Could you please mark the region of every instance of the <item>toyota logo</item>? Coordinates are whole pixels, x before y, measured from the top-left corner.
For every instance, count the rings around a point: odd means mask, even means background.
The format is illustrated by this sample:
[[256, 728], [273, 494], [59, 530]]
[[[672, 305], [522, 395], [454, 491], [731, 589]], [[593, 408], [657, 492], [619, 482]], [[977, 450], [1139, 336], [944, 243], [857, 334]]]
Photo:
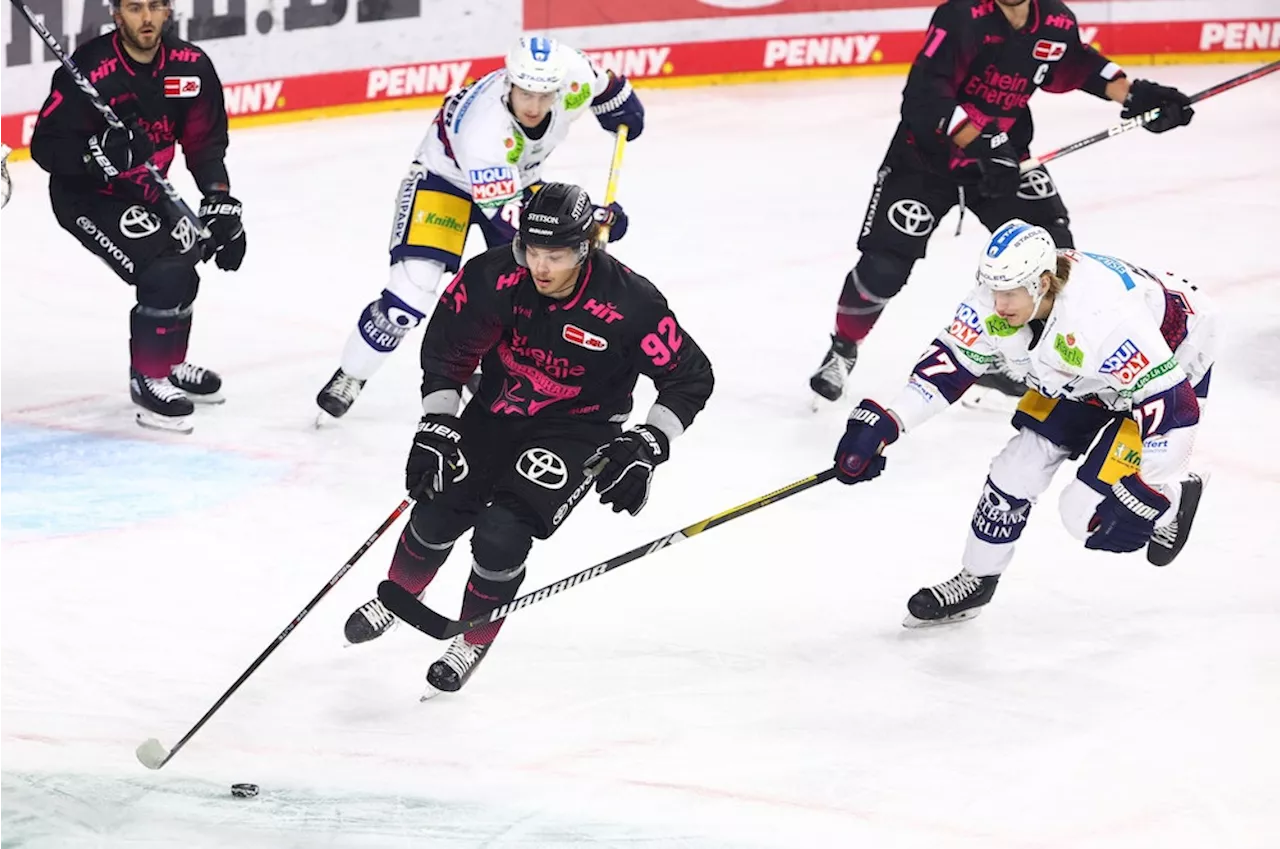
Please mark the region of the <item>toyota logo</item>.
[[568, 478], [566, 465], [558, 455], [546, 448], [535, 447], [527, 450], [517, 459], [516, 468], [519, 474], [534, 483], [547, 489], [556, 490], [563, 488]]
[[888, 218], [893, 227], [906, 235], [914, 237], [920, 237], [928, 235], [934, 227], [935, 219], [933, 214], [925, 204], [915, 199], [903, 199], [893, 203], [888, 212]]
[[145, 238], [157, 232], [161, 226], [160, 218], [140, 205], [132, 205], [125, 209], [120, 218], [119, 225], [122, 235], [130, 239], [140, 239]]
[[1029, 200], [1038, 200], [1052, 197], [1057, 194], [1055, 185], [1046, 171], [1038, 169], [1026, 172], [1022, 177], [1019, 188], [1016, 194], [1018, 198]]

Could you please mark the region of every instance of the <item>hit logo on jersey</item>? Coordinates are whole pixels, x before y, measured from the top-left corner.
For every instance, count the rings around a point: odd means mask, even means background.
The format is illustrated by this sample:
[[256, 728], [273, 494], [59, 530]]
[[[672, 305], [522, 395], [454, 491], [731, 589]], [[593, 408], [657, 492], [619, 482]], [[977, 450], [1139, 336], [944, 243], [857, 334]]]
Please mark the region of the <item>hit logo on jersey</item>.
[[1113, 353], [1104, 360], [1099, 372], [1105, 374], [1114, 374], [1122, 384], [1129, 384], [1149, 365], [1150, 361], [1131, 340], [1126, 339]]

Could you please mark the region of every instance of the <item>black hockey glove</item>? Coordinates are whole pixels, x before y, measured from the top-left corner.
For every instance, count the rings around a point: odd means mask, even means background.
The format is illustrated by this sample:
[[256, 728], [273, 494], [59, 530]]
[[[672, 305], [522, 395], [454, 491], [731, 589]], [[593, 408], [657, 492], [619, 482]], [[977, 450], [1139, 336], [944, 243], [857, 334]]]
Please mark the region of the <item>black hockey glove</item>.
[[610, 83], [602, 93], [592, 102], [591, 108], [602, 128], [615, 134], [622, 123], [627, 125], [627, 141], [633, 141], [641, 135], [644, 125], [645, 110], [639, 98], [635, 94], [630, 83], [625, 76], [610, 74]]
[[1190, 123], [1194, 113], [1189, 97], [1177, 89], [1144, 80], [1134, 80], [1131, 85], [1123, 104], [1121, 119], [1129, 119], [1153, 109], [1160, 108], [1160, 114], [1156, 119], [1143, 125], [1145, 129], [1154, 133], [1161, 133]]
[[965, 149], [966, 153], [975, 158], [982, 176], [979, 186], [979, 194], [992, 198], [1012, 195], [1016, 193], [1021, 181], [1018, 155], [1005, 132], [985, 132], [970, 142]]
[[889, 412], [870, 399], [864, 399], [850, 414], [845, 432], [838, 445], [834, 460], [837, 479], [846, 484], [853, 484], [873, 479], [879, 475], [885, 466], [885, 460], [881, 453], [884, 448], [899, 439], [900, 431], [897, 422]]
[[614, 513], [625, 510], [633, 516], [637, 515], [647, 503], [651, 481], [655, 467], [669, 458], [669, 439], [659, 428], [649, 425], [639, 425], [600, 447], [584, 462], [584, 468], [590, 472], [603, 464], [595, 474], [595, 487], [603, 504], [611, 505]]
[[1146, 546], [1153, 535], [1156, 520], [1171, 507], [1170, 501], [1141, 480], [1138, 474], [1130, 474], [1117, 481], [1103, 499], [1089, 525], [1090, 534], [1084, 546], [1088, 549], [1116, 552], [1134, 552]]
[[145, 163], [155, 152], [154, 144], [147, 133], [132, 123], [121, 129], [108, 127], [103, 132], [88, 139], [84, 161], [90, 174], [105, 182]]
[[629, 218], [621, 205], [615, 201], [606, 206], [594, 205], [593, 217], [598, 224], [609, 227], [608, 242], [612, 243], [619, 240], [625, 235], [629, 222]]
[[204, 246], [204, 260], [214, 258], [218, 268], [228, 271], [237, 271], [243, 260], [247, 245], [241, 219], [242, 203], [225, 192], [214, 192], [205, 197], [199, 211], [199, 215], [213, 235], [213, 242]]
[[456, 415], [428, 414], [420, 420], [406, 466], [405, 488], [413, 499], [432, 498], [448, 489], [456, 480], [463, 462], [459, 448], [461, 435], [458, 429], [459, 419]]

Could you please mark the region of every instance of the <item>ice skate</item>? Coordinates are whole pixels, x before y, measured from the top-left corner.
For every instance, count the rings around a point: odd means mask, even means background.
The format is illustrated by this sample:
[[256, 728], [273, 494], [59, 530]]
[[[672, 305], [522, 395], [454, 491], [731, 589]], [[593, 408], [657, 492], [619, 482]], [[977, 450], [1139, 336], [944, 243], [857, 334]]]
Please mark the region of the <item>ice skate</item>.
[[442, 657], [431, 665], [427, 673], [427, 688], [420, 700], [426, 701], [444, 693], [453, 693], [461, 689], [487, 654], [492, 644], [475, 645], [467, 642], [465, 633], [454, 638]]
[[1181, 551], [1187, 542], [1203, 491], [1208, 479], [1208, 475], [1190, 474], [1188, 478], [1181, 483], [1182, 492], [1177, 515], [1173, 522], [1155, 530], [1147, 549], [1147, 559], [1151, 564], [1162, 567], [1171, 564]]
[[316, 401], [322, 412], [317, 416], [316, 427], [322, 426], [327, 420], [341, 418], [346, 413], [359, 395], [366, 381], [352, 377], [339, 368], [316, 397]]
[[136, 413], [136, 421], [140, 426], [152, 429], [189, 434], [193, 429], [188, 417], [194, 412], [194, 404], [183, 391], [168, 380], [147, 377], [131, 369], [130, 376], [130, 393], [133, 402], [141, 408]]
[[184, 392], [193, 403], [214, 405], [224, 403], [225, 399], [221, 393], [222, 380], [216, 372], [184, 361], [172, 367], [169, 382]]
[[399, 621], [378, 599], [373, 599], [357, 608], [349, 617], [344, 626], [344, 636], [350, 644], [358, 644], [370, 641], [381, 636], [396, 626]]
[[971, 574], [966, 568], [954, 577], [942, 583], [919, 590], [908, 601], [908, 615], [903, 622], [904, 627], [913, 628], [926, 627], [961, 621], [975, 617], [981, 612], [981, 608], [991, 600], [999, 580], [999, 576], [982, 577]]
[[838, 401], [842, 396], [847, 378], [855, 364], [857, 355], [856, 343], [841, 339], [833, 335], [831, 344], [820, 367], [810, 378], [810, 387], [818, 397], [813, 400], [813, 407], [815, 411], [821, 407], [821, 399], [832, 402]]

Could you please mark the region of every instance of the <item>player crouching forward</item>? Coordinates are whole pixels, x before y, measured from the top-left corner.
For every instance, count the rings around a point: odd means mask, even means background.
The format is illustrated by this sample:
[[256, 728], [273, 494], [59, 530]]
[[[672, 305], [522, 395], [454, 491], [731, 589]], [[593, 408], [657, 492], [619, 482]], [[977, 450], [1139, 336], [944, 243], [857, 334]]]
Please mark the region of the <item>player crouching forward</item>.
[[[390, 275], [382, 294], [364, 308], [343, 350], [340, 367], [316, 396], [321, 419], [344, 416], [363, 387], [412, 329], [429, 315], [437, 302], [441, 281], [458, 270], [471, 224], [479, 226], [489, 248], [510, 244], [517, 228], [520, 204], [540, 187], [542, 164], [567, 137], [572, 123], [587, 113], [594, 114], [602, 128], [615, 133], [625, 124], [628, 140], [637, 138], [644, 128], [644, 109], [626, 77], [598, 68], [586, 55], [550, 38], [521, 38], [506, 58], [505, 66], [448, 96], [419, 147], [406, 179], [401, 182], [390, 244]], [[609, 241], [622, 239], [629, 221], [618, 203], [596, 210], [599, 221], [610, 225]]]
[[1121, 259], [1071, 250], [1056, 251], [1048, 231], [1015, 219], [1000, 227], [987, 246], [977, 273], [978, 285], [960, 305], [951, 324], [916, 365], [908, 384], [887, 408], [866, 399], [852, 412], [835, 456], [837, 478], [851, 484], [875, 478], [884, 468], [882, 449], [958, 399], [978, 377], [1002, 364], [1030, 386], [1013, 418], [1017, 433], [994, 459], [971, 523], [958, 576], [918, 592], [908, 602], [908, 628], [974, 617], [992, 597], [1035, 502], [1064, 460], [1086, 457], [1060, 498], [1060, 515], [1069, 532], [1090, 549], [1130, 553], [1146, 547], [1150, 563], [1167, 566], [1186, 544], [1204, 482], [1186, 471], [1206, 394], [1215, 348], [1215, 314], [1211, 303], [1194, 287], [1168, 275], [1162, 278]]
[[[532, 540], [550, 538], [594, 484], [602, 502], [635, 515], [645, 506], [654, 469], [669, 458], [670, 445], [692, 422], [714, 389], [711, 364], [650, 282], [593, 246], [598, 229], [587, 193], [577, 186], [551, 183], [526, 203], [513, 246], [493, 249], [469, 261], [445, 291], [427, 327], [422, 348], [424, 412], [406, 466], [406, 488], [418, 501], [394, 554], [388, 577], [413, 593], [421, 595], [446, 560], [456, 539], [472, 527], [472, 570], [461, 606], [467, 618], [514, 600], [521, 584]], [[427, 673], [428, 696], [460, 689], [486, 654], [504, 622], [498, 621], [456, 637]], [[356, 644], [382, 635], [395, 620], [379, 600], [372, 600], [355, 611], [346, 624], [347, 639]], [[659, 392], [645, 423], [623, 432], [639, 373], [651, 378]], [[482, 377], [476, 394], [459, 417], [461, 387], [482, 361]]]

